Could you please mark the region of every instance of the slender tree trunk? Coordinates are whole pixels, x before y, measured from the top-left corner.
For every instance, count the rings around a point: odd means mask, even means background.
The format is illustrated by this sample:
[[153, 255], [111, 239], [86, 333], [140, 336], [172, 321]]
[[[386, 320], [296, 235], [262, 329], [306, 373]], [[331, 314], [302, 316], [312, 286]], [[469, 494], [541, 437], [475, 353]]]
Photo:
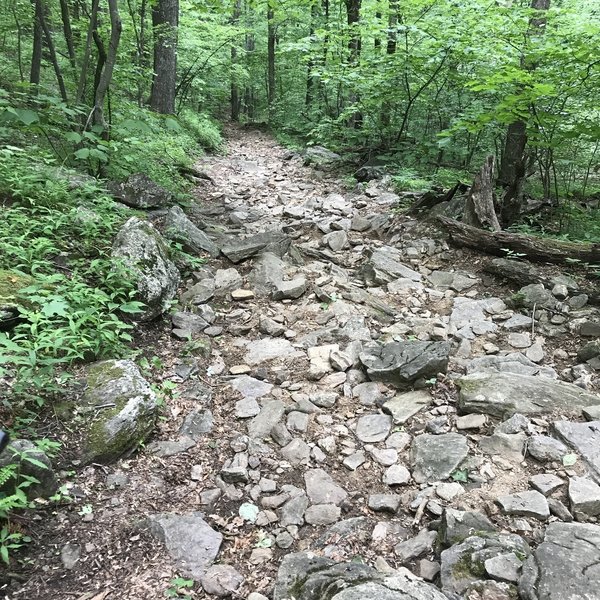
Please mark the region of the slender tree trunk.
[[85, 50], [84, 51], [75, 102], [78, 104], [82, 103], [84, 97], [91, 50], [91, 46], [94, 32], [96, 28], [99, 5], [99, 0], [93, 0], [86, 40]]
[[23, 82], [24, 80], [24, 76], [22, 60], [22, 29], [21, 24], [18, 17], [17, 11], [15, 7], [13, 7], [13, 14], [17, 31], [17, 58], [19, 73], [20, 81]]
[[106, 129], [107, 125], [104, 116], [104, 101], [110, 85], [116, 60], [119, 43], [122, 29], [122, 25], [118, 8], [118, 0], [108, 0], [110, 20], [111, 24], [111, 32], [106, 60], [98, 85], [95, 91], [94, 114], [94, 123], [100, 125]]
[[46, 8], [41, 0], [35, 0], [40, 6], [40, 22], [44, 35], [44, 37], [52, 65], [54, 69], [62, 100], [67, 103], [68, 99], [65, 85], [53, 40], [52, 33], [49, 27], [46, 17]]
[[74, 77], [76, 77], [76, 57], [73, 39], [73, 34], [71, 25], [70, 10], [69, 12], [68, 0], [60, 0], [61, 16], [64, 36], [67, 48], [69, 59]]
[[[231, 44], [231, 57], [232, 73], [230, 93], [231, 113], [231, 117], [232, 121], [239, 122], [240, 104], [240, 97], [238, 84], [236, 80], [236, 76], [233, 67], [236, 63], [237, 59], [237, 48], [235, 44]], [[231, 22], [235, 26], [238, 24], [241, 13], [241, 0], [235, 0]]]
[[[307, 107], [311, 105], [314, 95], [314, 78], [312, 74], [316, 64], [315, 55], [311, 52], [307, 67], [306, 93], [305, 100], [305, 106]], [[315, 26], [317, 22], [318, 12], [318, 6], [316, 2], [313, 2], [311, 6], [311, 16], [309, 36], [312, 46], [313, 42], [313, 38], [315, 31]]]
[[268, 72], [268, 103], [269, 121], [272, 119], [273, 105], [275, 98], [275, 53], [276, 35], [275, 30], [273, 0], [268, 0], [267, 16], [268, 38], [268, 50], [267, 54]]
[[[522, 192], [526, 173], [526, 167], [527, 123], [522, 120], [517, 120], [508, 126], [498, 177], [496, 183], [505, 189], [505, 193], [502, 201], [501, 218], [504, 227], [509, 226], [519, 218], [523, 202], [523, 196]], [[530, 19], [528, 31], [528, 37], [543, 34], [546, 23], [546, 13], [550, 6], [550, 0], [531, 0], [531, 8], [539, 12]], [[523, 56], [521, 60], [521, 67], [528, 71], [535, 71], [535, 64], [527, 64], [527, 57]]]
[[177, 32], [179, 20], [179, 0], [159, 0], [152, 9], [152, 20], [155, 38], [154, 45], [154, 75], [150, 103], [151, 108], [156, 112], [164, 114], [173, 114], [175, 110], [175, 98], [177, 71]]
[[[357, 68], [360, 59], [361, 47], [361, 37], [358, 28], [360, 18], [361, 0], [344, 0], [347, 12], [347, 22], [349, 30], [349, 39], [348, 43], [349, 59], [349, 63], [353, 68]], [[350, 120], [350, 124], [356, 129], [362, 128], [363, 117], [360, 111], [356, 111]], [[352, 93], [350, 101], [354, 103], [358, 103], [360, 99], [358, 93]]]
[[42, 12], [43, 8], [40, 0], [32, 0], [34, 10], [33, 33], [33, 38], [32, 55], [30, 73], [30, 84], [37, 87], [40, 83], [41, 65], [43, 46]]

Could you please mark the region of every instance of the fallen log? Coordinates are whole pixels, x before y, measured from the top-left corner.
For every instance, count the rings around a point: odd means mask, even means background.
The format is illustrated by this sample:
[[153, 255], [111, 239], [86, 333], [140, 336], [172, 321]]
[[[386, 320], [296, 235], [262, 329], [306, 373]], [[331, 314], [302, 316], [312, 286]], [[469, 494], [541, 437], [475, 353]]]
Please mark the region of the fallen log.
[[490, 231], [477, 228], [444, 216], [439, 216], [438, 221], [449, 234], [452, 241], [457, 245], [476, 249], [483, 252], [499, 256], [505, 256], [512, 253], [525, 256], [531, 260], [559, 264], [571, 264], [576, 261], [582, 264], [600, 264], [600, 244], [570, 242], [548, 238], [539, 238], [503, 231]]

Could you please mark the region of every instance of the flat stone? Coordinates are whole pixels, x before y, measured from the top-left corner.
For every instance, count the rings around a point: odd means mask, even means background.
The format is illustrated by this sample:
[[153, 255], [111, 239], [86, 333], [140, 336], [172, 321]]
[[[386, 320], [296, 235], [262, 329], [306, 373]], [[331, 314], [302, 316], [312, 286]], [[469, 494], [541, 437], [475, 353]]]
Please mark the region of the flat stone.
[[358, 419], [355, 432], [358, 439], [365, 443], [374, 443], [382, 441], [389, 435], [392, 425], [392, 420], [389, 415], [377, 414], [363, 416]]
[[370, 286], [386, 284], [400, 278], [406, 278], [417, 282], [421, 282], [422, 276], [402, 263], [402, 253], [397, 249], [390, 246], [384, 246], [377, 249], [373, 252], [365, 265], [363, 265], [361, 272], [366, 283]]
[[395, 449], [391, 448], [381, 449], [376, 447], [369, 450], [371, 455], [375, 461], [383, 466], [388, 467], [394, 465], [398, 460], [398, 453]]
[[529, 348], [531, 345], [531, 339], [530, 334], [526, 332], [527, 333], [510, 333], [507, 340], [509, 345], [515, 348], [521, 349], [525, 348]]
[[501, 496], [497, 498], [497, 502], [500, 506], [503, 512], [508, 515], [532, 517], [542, 521], [546, 520], [550, 515], [548, 503], [545, 497], [540, 493], [536, 491], [526, 491], [514, 494]]
[[307, 291], [307, 282], [305, 276], [300, 276], [288, 281], [280, 281], [275, 284], [275, 288], [272, 295], [274, 300], [292, 299], [296, 299], [302, 296]]
[[541, 435], [534, 435], [529, 440], [527, 449], [529, 454], [534, 458], [541, 462], [556, 461], [560, 461], [564, 455], [568, 454], [569, 451], [565, 444], [553, 437]]
[[411, 451], [411, 456], [413, 467], [413, 477], [417, 483], [433, 482], [447, 479], [457, 468], [468, 455], [468, 446], [465, 436], [455, 433], [436, 435], [424, 434], [416, 437], [413, 441]]
[[236, 289], [231, 292], [231, 296], [233, 300], [240, 301], [244, 301], [249, 300], [254, 298], [254, 293], [252, 290], [242, 289]]
[[327, 472], [322, 469], [312, 469], [305, 472], [304, 477], [307, 493], [312, 504], [332, 504], [339, 505], [345, 500], [348, 494], [342, 487], [337, 484]]
[[350, 455], [345, 458], [343, 462], [343, 465], [350, 470], [354, 471], [366, 462], [366, 457], [364, 451], [357, 451]]
[[502, 323], [503, 328], [509, 331], [530, 330], [532, 325], [533, 321], [531, 317], [517, 313]]
[[483, 535], [496, 532], [498, 528], [483, 513], [475, 511], [461, 511], [450, 508], [445, 508], [442, 515], [439, 532], [440, 542], [445, 548], [461, 542], [473, 535]]
[[292, 525], [296, 525], [300, 526], [304, 525], [304, 516], [309, 504], [309, 500], [304, 493], [285, 502], [280, 512], [280, 524], [285, 527]]
[[294, 438], [290, 443], [283, 447], [280, 451], [283, 458], [296, 467], [301, 464], [308, 464], [310, 455], [310, 448], [306, 442], [299, 438]]
[[436, 494], [442, 499], [446, 501], [450, 502], [457, 497], [463, 494], [465, 491], [463, 487], [460, 483], [456, 482], [452, 482], [450, 483], [440, 483], [436, 488]]
[[542, 415], [559, 411], [564, 414], [580, 414], [582, 408], [598, 404], [598, 397], [573, 384], [551, 380], [541, 377], [503, 373], [477, 373], [457, 379], [457, 383], [460, 389], [459, 398], [459, 407], [461, 411], [469, 413], [483, 413], [502, 418], [517, 413], [525, 415]]
[[337, 522], [341, 515], [341, 509], [337, 506], [333, 504], [319, 504], [308, 507], [304, 514], [304, 518], [307, 523], [315, 526], [322, 525], [328, 525]]
[[401, 452], [407, 448], [411, 442], [412, 438], [408, 433], [401, 431], [395, 431], [385, 440], [385, 444], [386, 448], [392, 448], [400, 452]]
[[525, 563], [519, 586], [521, 597], [527, 600], [584, 600], [600, 598], [600, 526], [588, 524], [554, 522], [547, 526], [544, 540]]
[[157, 440], [148, 445], [148, 451], [157, 456], [164, 458], [180, 454], [195, 446], [196, 442], [191, 438], [187, 436], [184, 436], [176, 440]]
[[271, 252], [279, 256], [283, 256], [287, 251], [290, 245], [291, 239], [286, 235], [278, 231], [267, 231], [244, 238], [231, 238], [221, 245], [220, 250], [231, 262], [238, 263], [262, 252]]
[[529, 480], [531, 486], [545, 496], [548, 496], [565, 484], [565, 481], [559, 477], [551, 473], [544, 473], [532, 476]]
[[243, 359], [248, 365], [253, 366], [275, 359], [279, 359], [295, 355], [297, 351], [293, 346], [290, 341], [280, 338], [265, 338], [247, 342], [246, 347], [247, 352]]
[[368, 507], [375, 512], [386, 512], [394, 514], [397, 512], [402, 498], [396, 494], [371, 494], [368, 498]]
[[341, 230], [342, 231], [334, 231], [323, 236], [323, 242], [334, 252], [339, 252], [349, 247], [348, 237], [345, 231]]
[[358, 398], [361, 405], [370, 406], [374, 405], [384, 397], [380, 390], [380, 385], [376, 382], [365, 382], [357, 385], [352, 389], [352, 394], [353, 398]]
[[257, 401], [253, 398], [244, 398], [244, 399], [237, 401], [235, 405], [235, 417], [244, 419], [251, 418], [257, 416], [260, 412], [260, 406]]
[[562, 421], [553, 423], [553, 428], [567, 444], [580, 453], [591, 470], [593, 478], [600, 482], [600, 421], [593, 421], [585, 423]]
[[517, 583], [520, 577], [520, 574], [523, 563], [512, 551], [511, 553], [501, 554], [485, 560], [484, 565], [485, 570], [488, 576], [493, 579], [499, 581], [503, 581], [511, 583]]
[[410, 481], [411, 477], [410, 473], [407, 468], [401, 465], [395, 464], [386, 469], [383, 478], [383, 483], [390, 486], [406, 485]]
[[411, 418], [429, 406], [432, 402], [431, 394], [425, 390], [417, 390], [406, 393], [399, 394], [388, 400], [382, 406], [383, 411], [391, 415], [393, 420], [394, 424], [404, 424]]
[[486, 454], [494, 456], [499, 456], [506, 460], [513, 462], [521, 462], [524, 457], [525, 445], [527, 441], [527, 436], [523, 433], [507, 434], [496, 432], [490, 436], [484, 437], [480, 440], [479, 445], [480, 450]]
[[244, 581], [244, 577], [233, 567], [229, 565], [220, 565], [212, 565], [200, 579], [203, 588], [206, 593], [220, 597], [228, 597], [234, 594]]
[[582, 409], [583, 416], [589, 421], [600, 421], [600, 404]]
[[216, 271], [214, 281], [214, 296], [224, 296], [239, 288], [242, 284], [243, 280], [241, 276], [235, 268], [231, 268], [227, 269], [220, 269]]
[[333, 368], [330, 362], [330, 354], [334, 351], [339, 351], [339, 346], [336, 344], [329, 344], [331, 345], [316, 346], [309, 348], [307, 352], [310, 363], [308, 377], [312, 380], [318, 380], [327, 374], [332, 372]]
[[267, 395], [273, 390], [273, 385], [246, 375], [243, 375], [228, 382], [230, 386], [241, 394], [245, 399], [257, 399]]
[[458, 430], [462, 430], [479, 429], [483, 427], [487, 424], [487, 416], [479, 414], [470, 414], [456, 418], [456, 427]]
[[151, 515], [144, 520], [142, 526], [148, 528], [152, 535], [164, 543], [167, 551], [182, 573], [197, 579], [203, 577], [217, 556], [223, 539], [222, 534], [214, 530], [205, 522], [202, 513], [194, 512], [185, 515], [165, 514]]
[[269, 437], [273, 428], [283, 417], [285, 413], [285, 405], [279, 400], [271, 400], [264, 403], [258, 415], [252, 419], [248, 426], [248, 435], [252, 438], [256, 438], [260, 439]]
[[448, 342], [433, 342], [407, 341], [405, 342], [392, 342], [361, 352], [359, 358], [366, 370], [367, 374], [372, 381], [379, 381], [403, 388], [417, 381], [436, 377], [440, 373], [445, 373], [448, 365], [450, 346]]
[[432, 551], [434, 545], [437, 538], [437, 533], [434, 531], [429, 531], [426, 529], [422, 529], [415, 537], [397, 544], [394, 548], [395, 553], [400, 563], [405, 563], [410, 561]]
[[595, 516], [600, 515], [600, 486], [590, 479], [586, 477], [579, 477], [575, 476], [570, 478], [568, 488], [568, 494], [572, 512], [577, 516], [578, 513], [589, 516]]

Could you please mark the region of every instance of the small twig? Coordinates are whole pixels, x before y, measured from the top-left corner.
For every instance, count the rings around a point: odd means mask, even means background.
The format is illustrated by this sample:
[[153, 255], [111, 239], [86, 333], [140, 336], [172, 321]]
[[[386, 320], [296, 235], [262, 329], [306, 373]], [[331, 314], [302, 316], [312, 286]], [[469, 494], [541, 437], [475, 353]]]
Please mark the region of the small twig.
[[535, 332], [535, 316], [536, 308], [537, 304], [535, 303], [533, 304], [532, 315], [532, 324], [531, 333], [532, 339], [533, 339]]
[[106, 408], [112, 408], [116, 406], [117, 405], [113, 402], [109, 402], [101, 405], [98, 405], [94, 406], [94, 410], [98, 410]]
[[413, 524], [414, 526], [418, 525], [422, 518], [425, 510], [425, 508], [429, 500], [429, 494], [422, 499], [422, 500], [416, 512], [415, 516], [413, 520]]

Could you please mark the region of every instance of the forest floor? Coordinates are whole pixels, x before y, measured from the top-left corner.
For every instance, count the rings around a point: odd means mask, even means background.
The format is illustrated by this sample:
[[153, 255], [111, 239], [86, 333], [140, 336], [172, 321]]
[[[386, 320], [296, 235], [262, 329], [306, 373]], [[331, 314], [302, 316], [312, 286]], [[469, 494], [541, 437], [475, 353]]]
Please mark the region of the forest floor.
[[[40, 504], [21, 525], [34, 541], [18, 554], [27, 566], [17, 573], [5, 598], [40, 600], [157, 600], [170, 593], [172, 597], [209, 598], [198, 580], [191, 589], [170, 583], [178, 576], [186, 577], [186, 553], [197, 552], [184, 537], [167, 541], [168, 549], [142, 525], [148, 515], [202, 513], [207, 523], [224, 536], [216, 563], [231, 565], [244, 580], [229, 571], [221, 585], [237, 588], [232, 597], [247, 598], [252, 591], [271, 596], [282, 556], [305, 549], [338, 560], [359, 560], [382, 569], [404, 566], [436, 583], [439, 554], [431, 538], [416, 550], [412, 539], [437, 521], [445, 508], [484, 512], [498, 528], [519, 534], [534, 546], [544, 537], [545, 520], [505, 512], [495, 503], [499, 496], [528, 490], [530, 477], [547, 472], [565, 480], [585, 472], [582, 460], [566, 468], [556, 453], [546, 460], [526, 455], [526, 435], [545, 438], [554, 419], [569, 412], [564, 406], [531, 417], [518, 435], [520, 445], [501, 446], [494, 432], [499, 420], [483, 409], [469, 421], [457, 419], [457, 378], [467, 373], [517, 372], [525, 377], [575, 380], [583, 374], [572, 370], [582, 340], [550, 309], [545, 317], [529, 310], [515, 311], [503, 302], [518, 290], [482, 271], [490, 256], [449, 248], [440, 232], [394, 211], [399, 198], [377, 182], [350, 191], [335, 173], [315, 170], [261, 131], [230, 130], [226, 154], [204, 158], [198, 166], [212, 177], [194, 192], [198, 205], [189, 215], [212, 226], [217, 235], [236, 244], [240, 236], [278, 229], [291, 237], [292, 247], [281, 259], [256, 256], [234, 265], [226, 259], [210, 259], [181, 290], [211, 279], [223, 293], [208, 300], [216, 316], [208, 353], [205, 346], [175, 339], [169, 318], [139, 328], [135, 344], [155, 367], [146, 378], [170, 392], [154, 438], [135, 456], [109, 466], [76, 467], [66, 443], [61, 471], [73, 502], [50, 507]], [[384, 383], [368, 382], [356, 356], [373, 342], [404, 340], [453, 343], [448, 373], [419, 383], [425, 387], [406, 396]], [[446, 459], [453, 481], [440, 486], [426, 474], [436, 461], [416, 440], [424, 435]], [[279, 277], [294, 283], [281, 287], [280, 300], [260, 293]], [[568, 505], [564, 484], [556, 493], [556, 499]], [[589, 376], [583, 383], [593, 392], [595, 379]], [[189, 443], [190, 414], [196, 437]], [[237, 289], [253, 292], [236, 301]], [[77, 432], [63, 432], [76, 445]]]

